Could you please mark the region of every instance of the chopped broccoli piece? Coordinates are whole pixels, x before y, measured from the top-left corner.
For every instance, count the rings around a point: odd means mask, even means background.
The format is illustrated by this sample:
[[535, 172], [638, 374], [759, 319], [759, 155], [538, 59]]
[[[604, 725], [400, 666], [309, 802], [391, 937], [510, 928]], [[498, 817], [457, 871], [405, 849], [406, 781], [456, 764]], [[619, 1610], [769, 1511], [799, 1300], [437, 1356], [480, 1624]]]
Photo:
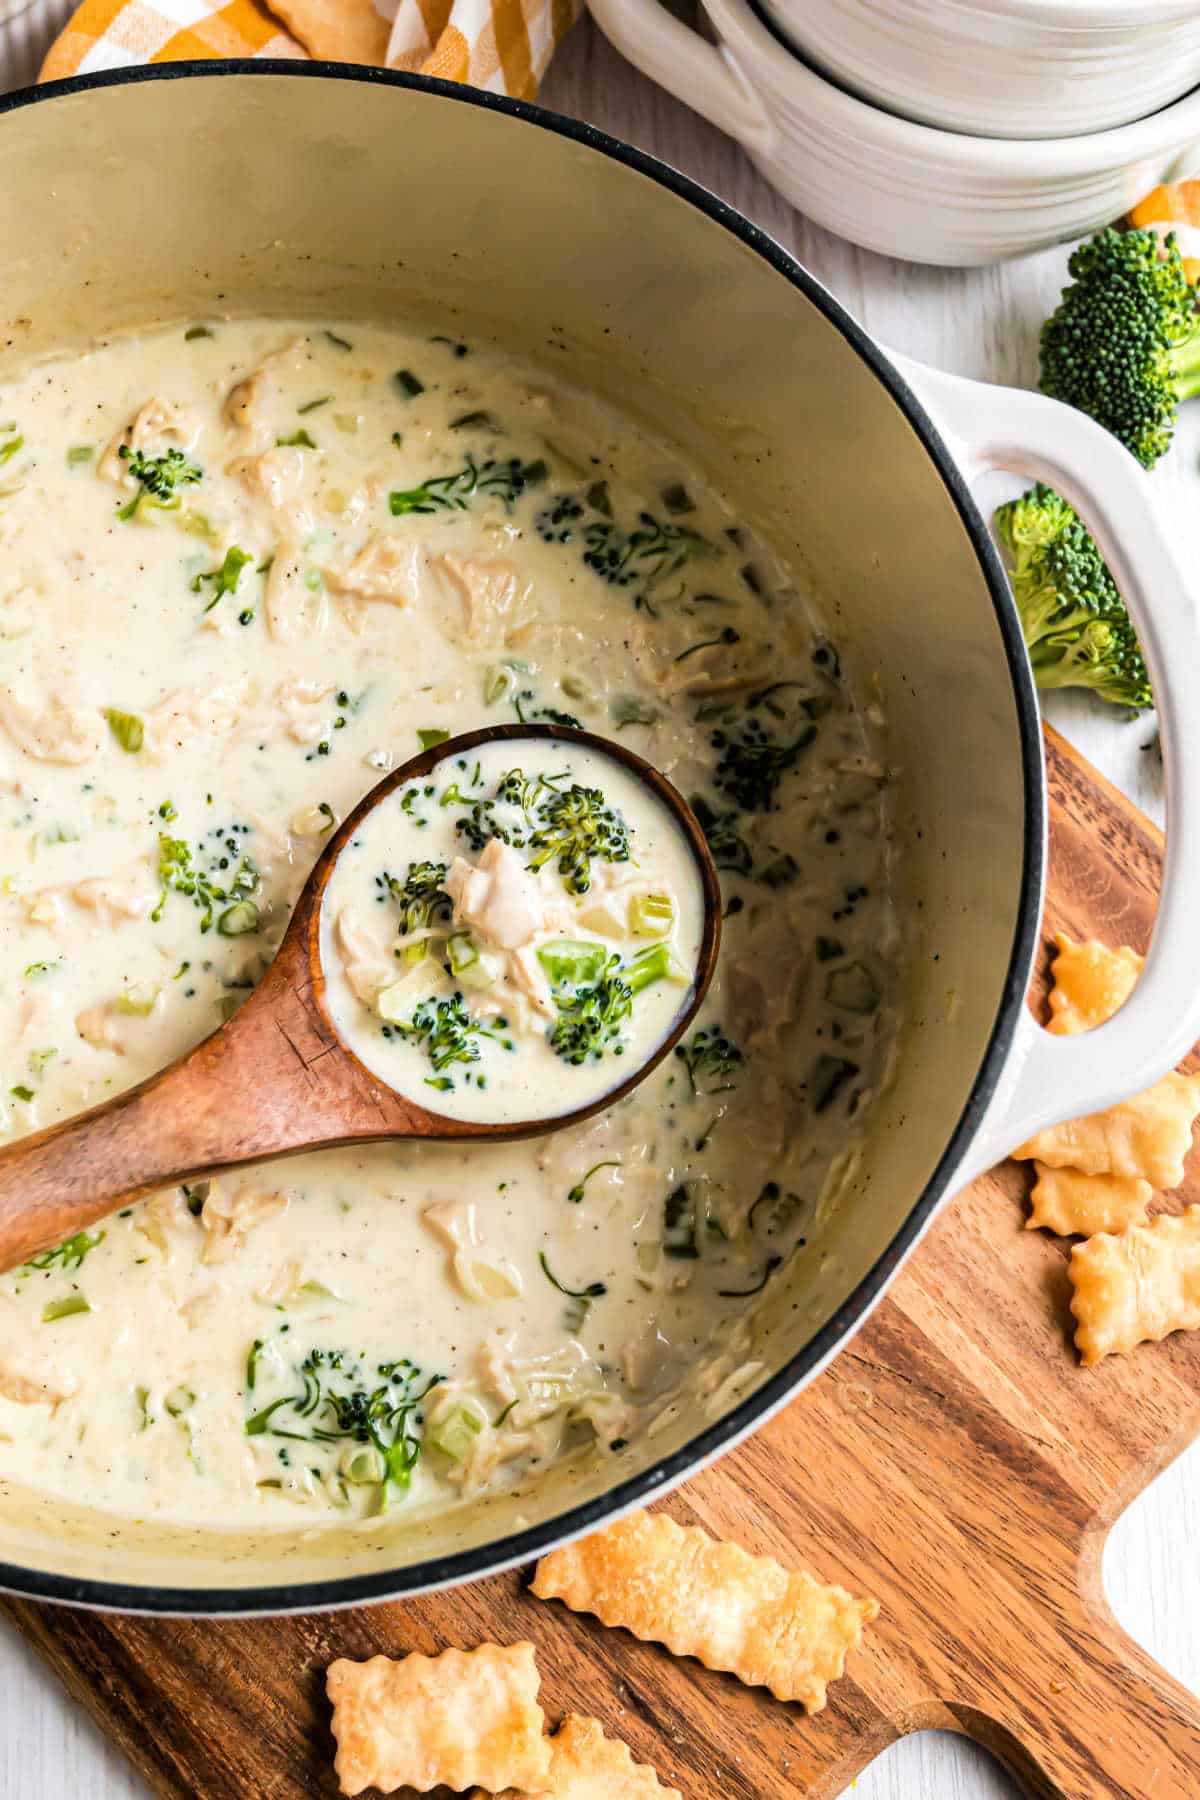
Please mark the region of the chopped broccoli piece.
[[177, 448], [171, 448], [163, 456], [152, 458], [123, 444], [119, 448], [119, 455], [126, 465], [126, 471], [138, 484], [138, 491], [131, 500], [118, 507], [118, 516], [125, 522], [134, 517], [143, 501], [149, 499], [162, 510], [177, 509], [181, 503], [177, 488], [201, 481], [203, 471]]
[[749, 812], [769, 812], [777, 809], [779, 786], [784, 774], [791, 770], [816, 736], [816, 725], [802, 727], [791, 743], [777, 744], [755, 720], [747, 720], [737, 736], [721, 728], [712, 732], [710, 742], [721, 753], [714, 776], [715, 785], [741, 810]]
[[689, 803], [703, 831], [717, 869], [748, 877], [752, 874], [754, 854], [746, 840], [737, 829], [739, 814], [735, 811], [718, 814], [703, 796], [695, 794], [689, 798]]
[[433, 513], [439, 510], [466, 510], [477, 495], [497, 498], [507, 512], [511, 512], [517, 499], [529, 488], [535, 487], [545, 480], [548, 470], [544, 459], [523, 463], [516, 456], [501, 460], [489, 458], [478, 464], [468, 453], [462, 468], [445, 475], [432, 476], [410, 490], [393, 490], [388, 498], [392, 516]]
[[624, 973], [619, 955], [614, 953], [608, 959], [607, 965], [596, 981], [580, 987], [572, 994], [556, 999], [558, 1016], [550, 1035], [551, 1046], [563, 1060], [572, 1065], [579, 1065], [598, 1058], [619, 1038], [621, 1025], [631, 1015], [633, 991]]
[[618, 811], [608, 805], [601, 790], [573, 784], [569, 789], [551, 792], [541, 803], [536, 816], [540, 822], [528, 841], [534, 853], [528, 866], [536, 871], [557, 857], [557, 867], [567, 891], [577, 896], [587, 893], [591, 884], [590, 866], [593, 856], [615, 864], [629, 861], [628, 827]]
[[1075, 686], [1091, 688], [1101, 699], [1137, 710], [1153, 706], [1153, 693], [1138, 639], [1112, 577], [1095, 541], [1069, 504], [1051, 488], [1040, 484], [996, 511], [994, 524], [1008, 554], [1010, 579], [1037, 685], [1047, 689]]
[[[259, 926], [258, 907], [253, 908], [253, 921], [241, 905], [258, 891], [262, 878], [251, 857], [241, 854], [230, 878], [220, 884], [214, 882], [210, 873], [201, 868], [185, 840], [160, 833], [158, 875], [161, 886], [159, 901], [150, 916], [155, 923], [161, 920], [169, 891], [178, 892], [191, 899], [201, 914], [200, 930], [203, 934], [211, 930], [217, 903], [230, 903], [216, 921], [222, 936], [240, 935]], [[219, 859], [218, 866], [230, 866], [239, 849], [236, 838], [230, 836], [223, 841], [224, 856]]]
[[[347, 1478], [357, 1484], [378, 1484], [380, 1510], [386, 1512], [391, 1499], [408, 1488], [421, 1451], [422, 1402], [443, 1379], [438, 1373], [428, 1377], [409, 1359], [379, 1363], [373, 1371], [380, 1383], [369, 1388], [370, 1374], [344, 1352], [313, 1349], [299, 1366], [300, 1392], [281, 1396], [245, 1420], [245, 1436], [269, 1436], [327, 1446], [347, 1442], [369, 1447], [374, 1456], [347, 1463]], [[251, 1376], [262, 1346], [257, 1340], [248, 1362], [248, 1389], [255, 1385]]]
[[1178, 404], [1200, 391], [1200, 318], [1173, 233], [1164, 242], [1151, 230], [1116, 231], [1110, 228], [1075, 249], [1067, 266], [1074, 282], [1063, 290], [1059, 306], [1041, 329], [1041, 388], [1046, 393], [1084, 411], [1122, 441], [1144, 466], [1150, 469], [1171, 445]]
[[47, 1271], [60, 1267], [63, 1271], [80, 1267], [87, 1256], [106, 1237], [103, 1229], [93, 1237], [85, 1230], [81, 1230], [58, 1245], [29, 1258], [23, 1267], [30, 1270]]
[[[400, 932], [404, 935], [429, 928], [436, 919], [449, 919], [453, 904], [443, 885], [448, 872], [446, 863], [424, 862], [410, 863], [404, 882], [385, 872], [381, 880], [400, 909]], [[412, 946], [422, 954], [424, 946]]]
[[685, 1064], [693, 1094], [709, 1096], [730, 1091], [736, 1085], [736, 1078], [744, 1061], [743, 1052], [718, 1025], [697, 1029], [690, 1041], [677, 1044], [674, 1055]]
[[[396, 1032], [414, 1038], [425, 1050], [438, 1077], [452, 1064], [472, 1064], [480, 1060], [479, 1037], [491, 1038], [507, 1049], [513, 1049], [512, 1040], [505, 1036], [507, 1020], [497, 1017], [493, 1027], [472, 1018], [467, 1012], [462, 995], [456, 992], [451, 998], [440, 1000], [430, 999], [418, 1005], [409, 1021], [395, 1020], [384, 1026], [385, 1035]], [[444, 1090], [448, 1080], [430, 1080], [429, 1084]]]

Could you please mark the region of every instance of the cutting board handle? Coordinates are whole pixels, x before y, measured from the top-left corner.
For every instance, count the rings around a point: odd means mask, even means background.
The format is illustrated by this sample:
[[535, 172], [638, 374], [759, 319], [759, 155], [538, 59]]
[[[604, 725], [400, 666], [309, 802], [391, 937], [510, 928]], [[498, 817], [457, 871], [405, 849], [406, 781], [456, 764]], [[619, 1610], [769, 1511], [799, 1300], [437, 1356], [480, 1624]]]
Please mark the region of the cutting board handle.
[[1023, 1687], [1013, 1691], [1010, 1707], [979, 1708], [948, 1696], [943, 1703], [948, 1722], [993, 1753], [1036, 1800], [1185, 1800], [1195, 1793], [1200, 1757], [1200, 1702], [1147, 1655], [1115, 1622], [1101, 1598], [1102, 1616], [1081, 1610], [1077, 1620], [1059, 1619], [1060, 1630], [1028, 1645]]

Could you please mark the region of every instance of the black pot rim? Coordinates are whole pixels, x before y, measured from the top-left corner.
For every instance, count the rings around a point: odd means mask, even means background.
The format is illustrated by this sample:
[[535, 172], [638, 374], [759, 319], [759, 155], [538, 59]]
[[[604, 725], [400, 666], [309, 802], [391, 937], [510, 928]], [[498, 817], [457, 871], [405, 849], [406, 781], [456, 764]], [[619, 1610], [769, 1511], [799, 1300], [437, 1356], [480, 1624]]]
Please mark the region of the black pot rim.
[[985, 1114], [1012, 1043], [1039, 928], [1045, 812], [1042, 746], [1038, 709], [1016, 610], [991, 539], [960, 471], [918, 399], [872, 340], [823, 286], [781, 245], [713, 193], [659, 160], [585, 123], [524, 101], [423, 76], [338, 63], [240, 59], [133, 66], [24, 89], [0, 98], [0, 116], [81, 92], [153, 81], [213, 79], [228, 75], [269, 79], [353, 81], [428, 92], [464, 105], [496, 111], [576, 142], [631, 168], [686, 201], [763, 258], [832, 323], [905, 414], [955, 506], [991, 593], [1012, 684], [1022, 752], [1025, 829], [1019, 904], [1009, 962], [995, 1023], [970, 1094], [933, 1175], [889, 1245], [818, 1333], [756, 1392], [674, 1454], [590, 1500], [496, 1543], [365, 1575], [272, 1586], [172, 1588], [61, 1576], [0, 1562], [0, 1589], [31, 1598], [103, 1610], [166, 1615], [227, 1616], [313, 1611], [408, 1596], [489, 1576], [537, 1557], [557, 1543], [595, 1528], [622, 1512], [653, 1500], [744, 1438], [811, 1380], [859, 1326], [935, 1213]]

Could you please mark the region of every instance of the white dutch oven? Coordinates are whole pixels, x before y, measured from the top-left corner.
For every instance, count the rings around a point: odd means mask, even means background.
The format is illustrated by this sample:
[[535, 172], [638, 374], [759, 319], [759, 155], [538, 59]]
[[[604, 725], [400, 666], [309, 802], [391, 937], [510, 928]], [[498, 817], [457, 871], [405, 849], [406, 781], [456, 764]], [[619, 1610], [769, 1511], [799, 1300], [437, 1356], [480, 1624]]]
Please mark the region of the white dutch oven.
[[1200, 83], [1200, 9], [1194, 0], [882, 0], [764, 0], [765, 11], [780, 31], [813, 64], [869, 102], [926, 124], [972, 135], [1045, 139], [1099, 132], [1150, 116]]
[[[758, 1371], [739, 1392], [687, 1407], [620, 1453], [557, 1466], [540, 1483], [447, 1514], [340, 1524], [303, 1512], [288, 1533], [161, 1527], [0, 1485], [0, 1586], [55, 1599], [163, 1611], [231, 1612], [328, 1606], [465, 1580], [527, 1558], [663, 1490], [751, 1431], [819, 1370], [861, 1322], [949, 1194], [1035, 1128], [1112, 1101], [1159, 1078], [1200, 1036], [1194, 921], [1200, 914], [1200, 763], [1184, 732], [1200, 705], [1200, 629], [1138, 466], [1091, 422], [1040, 397], [981, 387], [889, 360], [788, 255], [734, 212], [669, 170], [585, 128], [496, 97], [415, 79], [311, 64], [168, 65], [65, 84], [0, 101], [0, 232], [7, 268], [0, 300], [0, 379], [26, 359], [98, 334], [253, 307], [344, 320], [430, 309], [443, 330], [496, 335], [611, 395], [704, 461], [734, 504], [800, 560], [852, 667], [878, 683], [887, 705], [908, 940], [903, 1048], [849, 1191], [810, 1249], [769, 1287], [753, 1328]], [[1042, 893], [1045, 815], [1040, 727], [1015, 612], [967, 481], [992, 465], [1050, 479], [1092, 520], [1136, 616], [1163, 705], [1169, 830], [1165, 899], [1143, 978], [1120, 1017], [1084, 1039], [1048, 1037], [1023, 1007]], [[170, 144], [170, 195], [148, 222], [145, 171], [158, 165]]]
[[[877, 251], [910, 260], [956, 266], [987, 264], [1086, 234], [1116, 219], [1157, 185], [1200, 169], [1200, 89], [1140, 122], [1092, 134], [1019, 141], [938, 130], [871, 106], [820, 75], [792, 52], [748, 0], [703, 0], [719, 42], [715, 47], [655, 0], [589, 0], [590, 11], [611, 41], [634, 65], [738, 141], [767, 179], [802, 212], [831, 231]], [[1200, 4], [1190, 2], [1200, 32]], [[809, 0], [785, 0], [800, 11]]]

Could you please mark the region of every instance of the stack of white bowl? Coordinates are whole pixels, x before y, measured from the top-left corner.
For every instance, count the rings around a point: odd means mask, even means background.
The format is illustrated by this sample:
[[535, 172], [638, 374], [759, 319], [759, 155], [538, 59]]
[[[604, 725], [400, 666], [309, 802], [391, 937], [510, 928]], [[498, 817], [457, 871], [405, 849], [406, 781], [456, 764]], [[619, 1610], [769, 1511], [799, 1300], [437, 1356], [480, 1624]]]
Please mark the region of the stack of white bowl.
[[760, 0], [702, 0], [717, 40], [715, 46], [654, 0], [588, 0], [600, 27], [634, 64], [741, 142], [766, 177], [805, 214], [842, 236], [887, 254], [951, 266], [992, 262], [1084, 234], [1114, 220], [1156, 186], [1200, 171], [1200, 0]]

